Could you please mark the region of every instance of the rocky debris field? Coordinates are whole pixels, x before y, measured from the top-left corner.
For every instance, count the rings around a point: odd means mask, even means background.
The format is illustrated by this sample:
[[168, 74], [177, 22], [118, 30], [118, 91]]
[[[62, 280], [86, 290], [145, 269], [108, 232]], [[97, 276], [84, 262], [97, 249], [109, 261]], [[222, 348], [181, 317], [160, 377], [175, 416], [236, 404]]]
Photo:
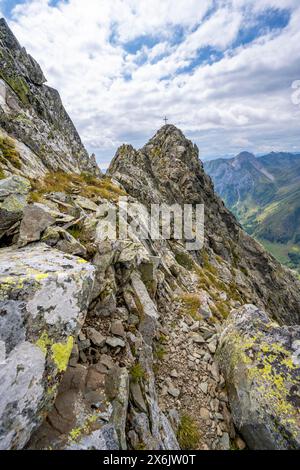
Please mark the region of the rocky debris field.
[[216, 326], [204, 321], [194, 321], [189, 317], [183, 318], [179, 310], [173, 309], [164, 316], [164, 325], [161, 331], [160, 344], [163, 352], [161, 360], [158, 365], [157, 380], [159, 398], [161, 409], [168, 412], [171, 416], [176, 415], [179, 423], [179, 416], [193, 416], [199, 433], [199, 439], [195, 447], [200, 450], [217, 449], [228, 450], [235, 446], [245, 448], [245, 443], [236, 435], [235, 430], [228, 407], [228, 401], [224, 379], [219, 371], [218, 365], [214, 358], [218, 343], [218, 332]]

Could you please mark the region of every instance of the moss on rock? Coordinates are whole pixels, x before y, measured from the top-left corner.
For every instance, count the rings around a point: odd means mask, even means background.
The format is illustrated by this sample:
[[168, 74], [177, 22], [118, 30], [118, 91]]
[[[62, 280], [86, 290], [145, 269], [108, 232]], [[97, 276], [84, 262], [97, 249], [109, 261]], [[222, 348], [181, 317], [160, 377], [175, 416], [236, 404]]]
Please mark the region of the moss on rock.
[[[6, 137], [2, 135], [0, 135], [0, 148], [1, 152], [0, 156], [0, 162], [5, 163], [5, 161], [7, 161], [12, 164], [15, 168], [20, 169], [21, 167], [21, 161], [19, 152], [16, 150], [15, 141], [9, 137]], [[2, 153], [3, 156], [1, 156]]]

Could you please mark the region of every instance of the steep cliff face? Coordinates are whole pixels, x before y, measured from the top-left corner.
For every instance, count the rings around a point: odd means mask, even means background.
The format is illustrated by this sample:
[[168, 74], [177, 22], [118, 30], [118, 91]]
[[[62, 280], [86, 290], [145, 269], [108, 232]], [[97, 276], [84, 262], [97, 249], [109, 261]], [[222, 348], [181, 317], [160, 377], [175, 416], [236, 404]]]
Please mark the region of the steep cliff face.
[[[48, 171], [60, 171], [73, 172], [90, 171], [95, 174], [100, 174], [95, 159], [91, 159], [82, 144], [79, 136], [73, 124], [63, 106], [58, 92], [45, 85], [46, 80], [37, 62], [20, 45], [8, 27], [4, 19], [0, 19], [0, 148], [2, 152], [0, 159], [0, 166], [2, 173], [20, 173], [27, 176], [36, 177], [43, 175]], [[13, 137], [14, 142], [6, 141], [7, 136]], [[10, 149], [12, 144], [15, 149]]]

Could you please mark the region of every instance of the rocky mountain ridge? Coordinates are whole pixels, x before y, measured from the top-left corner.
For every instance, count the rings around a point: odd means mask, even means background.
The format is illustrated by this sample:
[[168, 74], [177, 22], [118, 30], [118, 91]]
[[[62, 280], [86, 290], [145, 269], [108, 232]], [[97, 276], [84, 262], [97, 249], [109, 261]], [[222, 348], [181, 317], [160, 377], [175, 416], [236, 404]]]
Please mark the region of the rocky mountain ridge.
[[257, 158], [248, 152], [244, 152], [233, 159], [220, 159], [205, 163], [205, 168], [212, 178], [217, 192], [223, 199], [226, 205], [232, 210], [248, 233], [260, 241], [280, 261], [291, 268], [299, 270], [300, 262], [300, 250], [299, 243], [300, 237], [299, 200], [300, 176], [300, 156], [296, 154], [282, 153], [272, 153]]
[[[118, 180], [130, 194], [146, 204], [161, 202], [171, 204], [175, 202], [197, 204], [205, 204], [205, 249], [214, 256], [219, 256], [231, 265], [238, 265], [240, 271], [239, 278], [239, 289], [244, 298], [249, 301], [255, 299], [258, 305], [268, 309], [278, 320], [291, 321], [291, 311], [284, 313], [285, 306], [290, 304], [286, 297], [289, 291], [288, 285], [282, 288], [276, 283], [280, 280], [275, 273], [279, 272], [283, 269], [276, 261], [263, 250], [261, 246], [244, 232], [237, 221], [214, 191], [210, 178], [205, 174], [202, 163], [198, 160], [198, 148], [184, 137], [181, 131], [174, 126], [166, 125], [141, 150], [137, 151], [130, 146], [124, 146], [119, 149], [108, 170], [108, 174]], [[294, 284], [294, 276], [285, 271], [285, 277], [290, 279], [290, 287]], [[298, 312], [292, 322], [298, 323], [299, 319]], [[299, 312], [296, 300], [293, 310]], [[274, 291], [272, 300], [269, 295], [270, 289]], [[251, 271], [256, 273], [251, 281]], [[278, 298], [275, 292], [280, 292]], [[242, 286], [247, 286], [244, 291]]]
[[[97, 449], [101, 450], [224, 449], [263, 448], [294, 449], [300, 447], [299, 424], [299, 352], [300, 283], [291, 272], [283, 267], [246, 233], [214, 192], [212, 183], [198, 157], [198, 149], [175, 126], [166, 125], [139, 151], [127, 145], [118, 150], [105, 177], [92, 172], [89, 159], [76, 159], [70, 147], [71, 166], [60, 165], [63, 154], [55, 155], [53, 165], [36, 153], [44, 170], [38, 179], [27, 174], [22, 163], [19, 169], [5, 161], [0, 181], [0, 449]], [[108, 222], [106, 212], [117, 210], [120, 196], [132, 203], [141, 202], [149, 209], [152, 203], [205, 205], [205, 242], [203, 248], [192, 251], [186, 250], [186, 240], [145, 238], [135, 232], [124, 239], [112, 236], [113, 221]], [[27, 133], [16, 133], [14, 124], [8, 134], [10, 154], [16, 152], [23, 163], [27, 157]], [[24, 62], [21, 72], [14, 62], [9, 62], [5, 77], [28, 75], [33, 61]], [[75, 145], [73, 129], [68, 126], [60, 138]], [[41, 139], [41, 128], [33, 126], [30, 137], [37, 142]], [[14, 52], [15, 41], [10, 31], [4, 47]], [[126, 221], [119, 217], [118, 222], [130, 225], [136, 214], [131, 213]], [[4, 123], [10, 111], [1, 105]], [[36, 93], [48, 94], [48, 89], [42, 88]], [[53, 153], [50, 147], [48, 159], [52, 161]]]
[[[29, 177], [39, 177], [49, 171], [62, 171], [79, 173], [84, 170], [99, 175], [100, 171], [94, 158], [89, 157], [71, 120], [63, 107], [60, 97], [57, 91], [45, 85], [46, 80], [40, 67], [37, 63], [18, 42], [10, 30], [5, 20], [0, 18], [0, 108], [1, 144], [2, 155], [0, 161], [0, 169], [6, 175], [20, 173]], [[11, 151], [5, 139], [8, 135], [14, 138], [15, 152]]]

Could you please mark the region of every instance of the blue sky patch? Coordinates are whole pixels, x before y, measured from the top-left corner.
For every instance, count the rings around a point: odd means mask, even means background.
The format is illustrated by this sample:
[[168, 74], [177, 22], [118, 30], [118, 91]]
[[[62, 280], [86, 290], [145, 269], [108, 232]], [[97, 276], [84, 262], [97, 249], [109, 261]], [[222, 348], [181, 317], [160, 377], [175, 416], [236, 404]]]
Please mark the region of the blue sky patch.
[[238, 36], [232, 46], [233, 48], [246, 45], [250, 43], [260, 37], [271, 32], [279, 31], [286, 27], [289, 23], [291, 14], [289, 10], [269, 9], [249, 21], [249, 25], [243, 25], [243, 28], [239, 32]]
[[202, 65], [209, 65], [216, 62], [220, 60], [224, 57], [224, 53], [221, 51], [214, 48], [210, 46], [208, 46], [201, 48], [198, 52], [197, 57], [191, 60], [189, 64], [185, 67], [179, 70], [179, 73], [183, 74], [184, 73], [191, 73], [197, 68]]

